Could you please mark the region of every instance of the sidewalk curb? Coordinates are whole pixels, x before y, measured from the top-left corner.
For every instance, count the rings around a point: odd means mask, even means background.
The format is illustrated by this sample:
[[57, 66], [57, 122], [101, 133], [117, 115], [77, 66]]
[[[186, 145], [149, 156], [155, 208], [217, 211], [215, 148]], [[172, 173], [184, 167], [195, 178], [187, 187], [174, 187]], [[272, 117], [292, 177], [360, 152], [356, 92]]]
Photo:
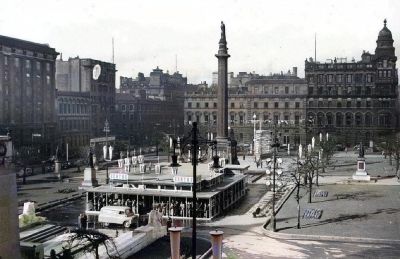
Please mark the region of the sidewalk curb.
[[[293, 185], [289, 191], [287, 191], [281, 199], [277, 202], [275, 211], [275, 215], [277, 215], [281, 208], [291, 195], [296, 188], [296, 185]], [[269, 212], [266, 216], [267, 218], [266, 223], [261, 227], [264, 228], [264, 227], [266, 228], [270, 222], [271, 216], [271, 211], [269, 211]]]
[[85, 196], [86, 193], [84, 192], [79, 192], [70, 196], [55, 200], [43, 203], [37, 205], [36, 212], [40, 212], [46, 210], [64, 203], [78, 199]]
[[292, 234], [273, 232], [262, 227], [262, 231], [264, 235], [271, 238], [289, 240], [299, 240], [322, 241], [330, 241], [339, 242], [358, 243], [362, 243], [383, 244], [400, 244], [400, 240], [384, 239], [365, 238], [357, 237], [351, 237], [333, 236], [311, 235], [296, 234]]

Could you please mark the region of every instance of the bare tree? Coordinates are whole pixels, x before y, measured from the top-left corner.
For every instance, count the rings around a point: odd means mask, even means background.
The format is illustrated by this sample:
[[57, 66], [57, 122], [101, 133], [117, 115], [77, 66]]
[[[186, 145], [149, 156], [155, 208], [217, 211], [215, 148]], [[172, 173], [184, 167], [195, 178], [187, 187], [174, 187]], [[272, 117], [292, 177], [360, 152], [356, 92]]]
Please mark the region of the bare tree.
[[383, 137], [378, 145], [383, 151], [386, 159], [387, 156], [389, 156], [389, 164], [393, 166], [393, 157], [394, 157], [396, 164], [396, 176], [399, 177], [400, 161], [400, 136], [396, 133], [391, 133], [393, 134], [388, 134]]
[[318, 152], [313, 150], [314, 151], [308, 152], [307, 152], [305, 161], [304, 162], [302, 166], [302, 170], [304, 170], [304, 176], [306, 180], [307, 178], [307, 182], [305, 183], [308, 187], [309, 196], [308, 203], [312, 203], [312, 192], [313, 180], [317, 173], [320, 167], [319, 157], [318, 156]]
[[[99, 247], [104, 246], [107, 254], [109, 258], [120, 258], [117, 248], [111, 237], [105, 234], [93, 229], [75, 229], [70, 231], [72, 234], [68, 240], [69, 245], [68, 249], [71, 250], [76, 247], [83, 248], [82, 251], [85, 253], [93, 253], [96, 259], [99, 259]], [[110, 254], [110, 249], [113, 249], [117, 252], [117, 256]]]
[[301, 212], [300, 205], [300, 200], [302, 197], [300, 194], [300, 189], [302, 185], [302, 178], [306, 175], [305, 172], [306, 172], [302, 162], [300, 161], [298, 157], [297, 158], [294, 164], [295, 164], [295, 168], [292, 168], [295, 170], [291, 170], [291, 179], [294, 184], [295, 182], [296, 189], [296, 193], [295, 197], [297, 204], [297, 229], [301, 229], [300, 214], [300, 210]]
[[320, 173], [325, 174], [326, 169], [329, 165], [334, 154], [336, 143], [335, 139], [331, 137], [329, 140], [324, 140], [319, 142], [320, 149], [321, 155], [318, 166], [321, 170], [317, 170], [316, 175], [316, 185], [319, 186], [319, 177]]

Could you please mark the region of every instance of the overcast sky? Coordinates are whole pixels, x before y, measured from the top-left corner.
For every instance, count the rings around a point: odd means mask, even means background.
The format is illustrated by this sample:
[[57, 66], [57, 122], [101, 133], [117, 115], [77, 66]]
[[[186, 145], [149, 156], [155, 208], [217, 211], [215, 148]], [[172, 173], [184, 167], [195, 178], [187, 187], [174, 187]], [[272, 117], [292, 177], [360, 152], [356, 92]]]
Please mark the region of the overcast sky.
[[147, 74], [157, 66], [171, 73], [175, 71], [175, 55], [178, 59], [178, 70], [188, 77], [189, 82], [198, 83], [205, 80], [211, 84], [211, 73], [217, 69], [217, 60], [214, 55], [217, 51], [220, 34], [220, 20], [225, 22], [229, 52], [232, 56], [229, 60], [229, 70], [236, 73], [240, 71], [254, 71], [260, 74], [276, 73], [298, 67], [300, 76], [304, 76], [304, 58], [314, 56], [314, 34], [317, 33], [317, 61], [324, 61], [329, 58], [340, 57], [355, 58], [359, 61], [362, 50], [374, 51], [378, 32], [383, 28], [383, 19], [387, 18], [389, 28], [392, 32], [397, 52], [400, 46], [400, 1], [396, 0], [363, 1], [339, 0], [295, 0], [263, 1], [239, 0], [235, 1], [207, 0], [196, 1], [192, 0], [150, 0], [146, 1], [120, 0], [2, 0], [0, 11], [0, 34], [41, 43], [48, 43], [58, 51], [63, 53], [63, 59], [76, 56], [111, 61], [112, 53], [112, 36], [115, 40], [115, 61], [118, 71], [117, 76], [136, 76], [139, 71]]

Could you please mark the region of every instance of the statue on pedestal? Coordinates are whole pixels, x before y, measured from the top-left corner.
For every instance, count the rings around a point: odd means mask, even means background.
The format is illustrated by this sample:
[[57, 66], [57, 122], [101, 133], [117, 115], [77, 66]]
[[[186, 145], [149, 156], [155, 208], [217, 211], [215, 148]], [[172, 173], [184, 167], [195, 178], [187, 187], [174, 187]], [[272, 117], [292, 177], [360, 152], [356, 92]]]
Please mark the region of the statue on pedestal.
[[364, 158], [365, 153], [362, 141], [360, 144], [359, 151], [359, 158]]
[[162, 223], [162, 213], [157, 209], [157, 205], [154, 204], [153, 206], [153, 210], [150, 211], [149, 215], [148, 224], [146, 225], [151, 226], [158, 228], [157, 227], [162, 227], [161, 221]]
[[57, 145], [55, 153], [55, 161], [58, 161], [59, 157], [59, 146]]
[[94, 168], [93, 152], [91, 147], [90, 149], [89, 147], [88, 160], [88, 165], [90, 168]]

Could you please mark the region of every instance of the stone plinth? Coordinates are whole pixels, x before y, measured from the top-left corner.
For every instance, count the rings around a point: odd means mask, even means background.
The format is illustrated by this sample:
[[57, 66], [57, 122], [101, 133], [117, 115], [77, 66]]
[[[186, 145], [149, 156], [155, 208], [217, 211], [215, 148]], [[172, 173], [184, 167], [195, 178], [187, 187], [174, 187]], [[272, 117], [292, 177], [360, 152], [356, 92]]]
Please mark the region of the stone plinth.
[[357, 160], [357, 171], [352, 175], [353, 180], [360, 181], [370, 181], [370, 174], [369, 176], [366, 170], [365, 158], [362, 157], [361, 159], [360, 156]]
[[21, 258], [20, 256], [19, 237], [18, 218], [17, 197], [16, 174], [5, 168], [0, 168], [0, 181], [1, 185], [0, 192], [0, 256], [3, 258], [12, 258], [17, 259]]
[[54, 171], [57, 176], [59, 180], [62, 180], [61, 164], [61, 161], [56, 160], [55, 163], [55, 171]]
[[81, 185], [83, 187], [95, 187], [99, 185], [97, 180], [96, 177], [96, 170], [93, 168], [88, 167], [90, 168], [85, 168], [84, 173], [84, 180]]

